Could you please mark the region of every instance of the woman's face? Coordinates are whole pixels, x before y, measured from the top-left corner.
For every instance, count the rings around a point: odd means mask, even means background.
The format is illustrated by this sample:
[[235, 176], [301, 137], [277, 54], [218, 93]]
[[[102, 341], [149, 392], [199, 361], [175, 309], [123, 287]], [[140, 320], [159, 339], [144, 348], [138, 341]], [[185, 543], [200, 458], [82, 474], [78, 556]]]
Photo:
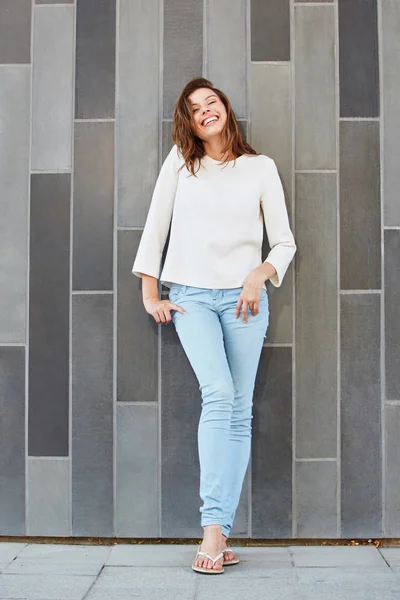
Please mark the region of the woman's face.
[[216, 94], [208, 88], [201, 88], [191, 93], [188, 99], [192, 106], [192, 111], [195, 133], [202, 140], [206, 141], [213, 136], [221, 134], [225, 126], [227, 118], [227, 113], [224, 104]]

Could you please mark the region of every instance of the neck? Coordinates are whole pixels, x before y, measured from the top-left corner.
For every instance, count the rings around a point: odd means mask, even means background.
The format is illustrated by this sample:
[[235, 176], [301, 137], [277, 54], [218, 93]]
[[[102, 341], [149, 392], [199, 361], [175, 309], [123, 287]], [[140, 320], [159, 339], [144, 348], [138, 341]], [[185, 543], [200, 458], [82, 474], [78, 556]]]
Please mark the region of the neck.
[[232, 155], [227, 156], [223, 154], [223, 145], [222, 141], [220, 137], [212, 138], [208, 141], [203, 141], [203, 143], [206, 154], [215, 160], [222, 161], [234, 159]]

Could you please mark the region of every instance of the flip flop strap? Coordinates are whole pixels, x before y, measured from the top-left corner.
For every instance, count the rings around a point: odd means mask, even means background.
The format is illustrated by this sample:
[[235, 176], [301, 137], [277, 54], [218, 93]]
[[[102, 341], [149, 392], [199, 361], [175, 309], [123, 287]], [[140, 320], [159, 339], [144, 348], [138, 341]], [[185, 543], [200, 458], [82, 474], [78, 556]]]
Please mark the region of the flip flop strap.
[[210, 559], [213, 563], [214, 564], [219, 558], [223, 558], [223, 554], [222, 552], [219, 554], [214, 558], [211, 557], [211, 555], [202, 551], [198, 551], [197, 555], [201, 555], [205, 556]]

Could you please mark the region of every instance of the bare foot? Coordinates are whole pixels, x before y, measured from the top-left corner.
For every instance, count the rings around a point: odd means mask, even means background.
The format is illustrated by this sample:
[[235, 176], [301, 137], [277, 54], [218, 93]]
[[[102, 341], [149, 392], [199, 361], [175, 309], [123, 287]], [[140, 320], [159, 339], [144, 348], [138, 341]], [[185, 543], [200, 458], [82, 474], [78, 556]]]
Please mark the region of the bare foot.
[[224, 552], [224, 560], [231, 560], [236, 558], [232, 551], [225, 552], [225, 548], [227, 548], [227, 536], [221, 533], [221, 536], [222, 550], [220, 550]]
[[[221, 542], [221, 525], [210, 525], [203, 527], [204, 533], [204, 537], [200, 549], [200, 551], [209, 553], [214, 558], [222, 551]], [[224, 559], [222, 557], [213, 564], [211, 560], [204, 556], [198, 556], [195, 561], [195, 566], [219, 570], [222, 568]]]

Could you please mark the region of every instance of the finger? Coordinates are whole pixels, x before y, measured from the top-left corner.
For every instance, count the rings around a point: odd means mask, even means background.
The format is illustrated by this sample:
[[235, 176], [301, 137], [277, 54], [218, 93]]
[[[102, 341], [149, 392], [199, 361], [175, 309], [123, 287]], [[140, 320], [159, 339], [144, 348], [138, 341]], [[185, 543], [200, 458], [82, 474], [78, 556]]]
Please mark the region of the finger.
[[167, 306], [164, 306], [163, 309], [164, 314], [165, 318], [165, 323], [170, 323], [172, 319], [171, 317], [170, 310]]
[[251, 311], [253, 316], [256, 316], [258, 314], [259, 310], [259, 303], [258, 301], [254, 301], [251, 305]]
[[160, 320], [161, 323], [165, 323], [165, 317], [164, 313], [162, 309], [160, 309], [157, 311], [159, 316]]
[[160, 319], [157, 312], [153, 313], [152, 315], [154, 319], [158, 324], [160, 323]]
[[245, 299], [243, 302], [242, 309], [243, 322], [246, 323], [248, 322], [248, 313], [247, 315], [248, 307], [248, 303]]
[[185, 314], [186, 312], [185, 310], [178, 305], [175, 304], [170, 302], [170, 309], [172, 309], [177, 311], [181, 313], [181, 314]]
[[235, 313], [235, 317], [238, 318], [240, 314], [240, 311], [243, 300], [239, 297], [236, 307]]

